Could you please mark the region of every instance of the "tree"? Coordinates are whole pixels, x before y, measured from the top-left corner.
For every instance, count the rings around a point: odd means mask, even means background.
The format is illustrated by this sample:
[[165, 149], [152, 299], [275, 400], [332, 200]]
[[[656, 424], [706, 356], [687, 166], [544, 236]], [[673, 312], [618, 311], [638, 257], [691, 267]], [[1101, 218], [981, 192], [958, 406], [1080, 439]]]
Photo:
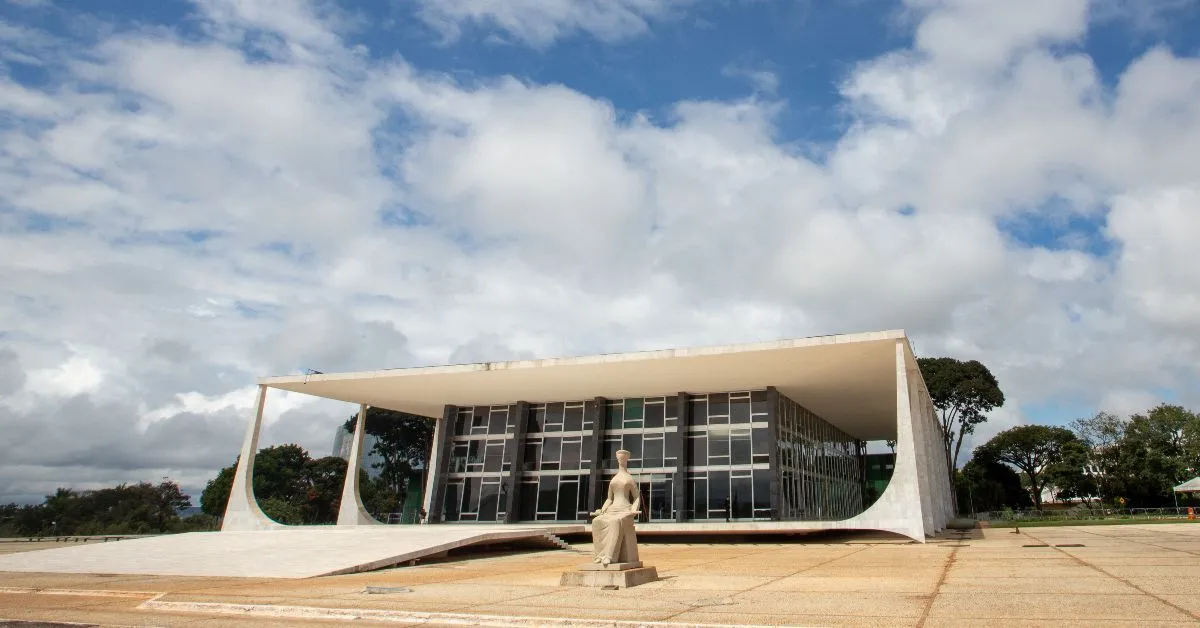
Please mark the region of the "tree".
[[990, 457], [986, 451], [976, 450], [975, 456], [961, 468], [957, 484], [958, 494], [958, 503], [972, 512], [997, 511], [1007, 508], [1018, 509], [1028, 508], [1032, 503], [1029, 493], [1022, 486], [1020, 476], [1008, 466]]
[[1098, 485], [1093, 474], [1088, 470], [1092, 463], [1092, 449], [1081, 439], [1063, 443], [1058, 459], [1047, 466], [1045, 470], [1046, 484], [1059, 500], [1079, 499], [1089, 505], [1092, 498], [1098, 495]]
[[996, 379], [986, 366], [977, 361], [960, 361], [953, 358], [943, 357], [939, 358], [918, 358], [918, 365], [938, 415], [948, 468], [953, 483], [964, 436], [973, 433], [977, 425], [988, 420], [985, 413], [1004, 405], [1005, 399]]
[[1045, 471], [1049, 465], [1060, 461], [1063, 448], [1067, 443], [1077, 442], [1076, 436], [1065, 428], [1040, 425], [1024, 425], [1008, 429], [998, 434], [978, 449], [983, 451], [979, 455], [1012, 465], [1024, 473], [1029, 482], [1032, 499], [1039, 510], [1042, 505], [1042, 493], [1046, 485]]
[[[313, 460], [305, 450], [297, 445], [289, 444], [262, 449], [255, 457], [253, 480], [256, 501], [267, 516], [280, 523], [296, 525], [303, 524], [328, 524], [336, 521], [347, 469], [347, 461], [334, 456]], [[223, 468], [206, 486], [201, 496], [201, 507], [204, 513], [217, 517], [223, 517], [237, 464], [236, 459], [233, 465]], [[360, 491], [365, 504], [375, 498], [376, 489], [365, 472], [360, 469]]]
[[1143, 414], [1135, 414], [1124, 424], [1120, 439], [1102, 452], [1105, 490], [1110, 496], [1124, 498], [1130, 507], [1153, 507], [1173, 504], [1173, 486], [1195, 474], [1194, 462], [1189, 461], [1189, 451], [1195, 445], [1188, 440], [1188, 435], [1197, 431], [1197, 415], [1179, 406], [1162, 404]]
[[[380, 456], [382, 461], [374, 466], [380, 470], [381, 490], [381, 502], [389, 494], [394, 496], [394, 501], [379, 510], [389, 510], [396, 501], [402, 501], [411, 488], [407, 482], [417, 467], [427, 470], [432, 443], [434, 421], [427, 417], [382, 408], [370, 407], [367, 412], [365, 423], [366, 433], [376, 438], [370, 453]], [[343, 426], [348, 433], [353, 434], [358, 418], [352, 415]]]
[[238, 460], [240, 455], [233, 465], [224, 468], [219, 471], [216, 477], [208, 482], [200, 497], [200, 504], [203, 513], [215, 517], [223, 517], [226, 509]]
[[190, 500], [174, 482], [166, 481], [156, 485], [144, 482], [133, 485], [120, 485], [116, 487], [89, 491], [78, 491], [62, 488], [46, 498], [43, 504], [11, 509], [13, 520], [10, 527], [21, 534], [30, 535], [54, 534], [71, 535], [146, 533], [169, 532], [176, 528], [180, 522], [179, 511], [191, 506]]

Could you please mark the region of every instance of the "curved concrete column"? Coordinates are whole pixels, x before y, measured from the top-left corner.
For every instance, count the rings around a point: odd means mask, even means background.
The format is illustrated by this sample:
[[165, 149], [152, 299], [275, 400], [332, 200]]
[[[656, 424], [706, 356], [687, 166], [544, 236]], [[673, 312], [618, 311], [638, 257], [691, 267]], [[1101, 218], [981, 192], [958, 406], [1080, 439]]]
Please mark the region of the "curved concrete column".
[[916, 383], [920, 373], [911, 368], [908, 349], [905, 340], [897, 340], [895, 354], [897, 443], [893, 475], [883, 494], [866, 511], [845, 520], [815, 524], [813, 528], [836, 529], [871, 529], [893, 532], [921, 542], [945, 525], [943, 521], [939, 526], [939, 513], [945, 512], [944, 499], [946, 491], [936, 492], [940, 477], [945, 484], [945, 474], [934, 470], [941, 451], [934, 447], [931, 455], [930, 438], [936, 438], [935, 427], [928, 421], [931, 417], [921, 410], [924, 393]]
[[360, 484], [360, 470], [363, 453], [363, 446], [365, 435], [365, 420], [368, 406], [361, 403], [357, 418], [347, 466], [347, 470], [340, 502], [339, 511], [336, 525], [341, 526], [368, 525], [380, 525], [382, 524], [371, 516], [361, 501]]
[[432, 445], [426, 468], [426, 480], [423, 499], [423, 509], [427, 514], [434, 512], [433, 503], [435, 491], [439, 475], [438, 471], [442, 456], [441, 449], [442, 432], [451, 428], [446, 419], [434, 419], [434, 432], [432, 436]]
[[235, 472], [230, 495], [221, 527], [222, 531], [262, 530], [286, 527], [269, 518], [257, 504], [253, 490], [253, 468], [262, 421], [267, 389], [265, 385], [259, 385], [256, 412], [248, 428]]

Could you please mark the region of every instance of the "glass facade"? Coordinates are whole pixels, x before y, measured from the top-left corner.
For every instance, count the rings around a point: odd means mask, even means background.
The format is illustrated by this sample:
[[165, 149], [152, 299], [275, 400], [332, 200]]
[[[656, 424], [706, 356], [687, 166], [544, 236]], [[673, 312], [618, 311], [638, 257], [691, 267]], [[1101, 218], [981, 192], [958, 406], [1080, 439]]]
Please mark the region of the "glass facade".
[[586, 520], [589, 509], [588, 494], [590, 469], [593, 465], [594, 450], [592, 413], [588, 411], [593, 402], [531, 404], [528, 411], [523, 466], [520, 483], [518, 516], [521, 521], [573, 521]]
[[863, 510], [862, 488], [863, 484], [862, 467], [856, 440], [785, 396], [780, 395], [777, 409], [781, 511], [781, 518], [785, 520], [837, 520], [853, 516]]
[[608, 484], [617, 471], [616, 451], [623, 449], [630, 452], [629, 466], [640, 484], [643, 515], [643, 521], [674, 521], [676, 517], [676, 505], [674, 501], [674, 485], [679, 455], [678, 400], [676, 396], [608, 400], [605, 402], [602, 456], [604, 474], [599, 493], [599, 502], [607, 496]]
[[[616, 450], [630, 451], [630, 469], [641, 485], [643, 521], [662, 522], [685, 520], [831, 520], [849, 517], [863, 510], [862, 464], [857, 441], [785, 396], [760, 390], [688, 395], [685, 401], [686, 421], [681, 420], [678, 396], [613, 399], [597, 401], [580, 401], [458, 408], [447, 443], [448, 461], [442, 504], [443, 521], [504, 522], [509, 502], [506, 486], [515, 491], [514, 515], [518, 521], [583, 522], [603, 500], [616, 469]], [[591, 493], [592, 469], [601, 464], [597, 495]], [[675, 482], [685, 482], [678, 499]], [[528, 409], [518, 418], [516, 408]]]
[[516, 425], [509, 406], [480, 406], [459, 408], [452, 427], [446, 486], [443, 501], [443, 517], [445, 521], [503, 522], [508, 498], [503, 489], [511, 473], [513, 439]]
[[766, 391], [694, 395], [689, 400], [691, 420], [687, 435], [689, 462], [687, 470], [687, 519], [750, 520], [769, 519], [773, 516], [770, 492], [771, 475], [768, 396]]

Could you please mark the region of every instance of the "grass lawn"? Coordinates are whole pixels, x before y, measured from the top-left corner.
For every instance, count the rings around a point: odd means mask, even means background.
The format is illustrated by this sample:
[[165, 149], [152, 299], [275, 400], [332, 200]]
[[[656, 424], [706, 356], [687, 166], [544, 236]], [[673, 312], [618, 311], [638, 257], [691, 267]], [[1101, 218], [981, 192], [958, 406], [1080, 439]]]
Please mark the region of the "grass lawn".
[[1165, 519], [1144, 519], [1122, 518], [1114, 518], [1110, 519], [1056, 520], [1004, 521], [992, 521], [988, 522], [989, 527], [996, 528], [1029, 527], [1083, 526], [1143, 524], [1200, 523], [1200, 519], [1194, 520], [1189, 520], [1185, 518]]

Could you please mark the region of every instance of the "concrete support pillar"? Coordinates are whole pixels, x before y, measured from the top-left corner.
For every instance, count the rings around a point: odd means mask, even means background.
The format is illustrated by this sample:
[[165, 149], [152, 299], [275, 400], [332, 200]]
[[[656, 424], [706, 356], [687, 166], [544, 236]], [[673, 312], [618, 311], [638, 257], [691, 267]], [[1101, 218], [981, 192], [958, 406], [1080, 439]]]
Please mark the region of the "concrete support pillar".
[[265, 385], [259, 385], [255, 414], [248, 427], [241, 452], [235, 472], [230, 494], [222, 524], [221, 531], [263, 530], [284, 527], [267, 516], [257, 504], [253, 490], [253, 470], [258, 441], [260, 435], [267, 390]]
[[361, 501], [360, 484], [360, 468], [362, 462], [366, 428], [366, 415], [369, 407], [365, 404], [360, 404], [347, 465], [347, 470], [340, 502], [338, 516], [336, 525], [341, 526], [372, 525], [378, 525], [381, 523], [372, 517]]
[[447, 428], [444, 420], [434, 419], [434, 431], [430, 448], [430, 452], [426, 467], [426, 474], [423, 501], [423, 508], [426, 514], [426, 522], [432, 520], [432, 506], [438, 474], [435, 472], [442, 458], [441, 450], [439, 446], [441, 434]]
[[769, 451], [769, 466], [771, 471], [769, 489], [771, 508], [771, 520], [778, 521], [782, 519], [782, 511], [781, 472], [779, 466], [779, 410], [780, 400], [778, 390], [774, 387], [767, 387], [767, 403], [768, 413], [767, 417], [769, 438], [772, 445]]
[[923, 497], [928, 483], [923, 468], [922, 432], [917, 426], [918, 422], [912, 413], [911, 392], [906, 345], [903, 340], [898, 340], [895, 347], [897, 383], [897, 452], [892, 481], [896, 489], [898, 519], [893, 530], [905, 534], [911, 538], [923, 540], [925, 536]]
[[606, 497], [600, 494], [602, 485], [604, 460], [603, 453], [604, 424], [607, 408], [607, 400], [603, 397], [596, 397], [591, 403], [585, 406], [585, 411], [591, 413], [592, 427], [592, 437], [593, 447], [592, 456], [593, 464], [590, 470], [588, 483], [589, 499], [593, 511], [601, 507]]
[[452, 437], [459, 407], [451, 405], [446, 405], [438, 426], [435, 428], [434, 457], [437, 463], [432, 463], [430, 482], [433, 488], [430, 494], [430, 503], [427, 509], [429, 523], [441, 522], [443, 513], [446, 479], [449, 469], [449, 460], [451, 456], [453, 444]]
[[514, 416], [514, 435], [511, 441], [510, 472], [504, 484], [507, 495], [506, 511], [504, 517], [504, 523], [515, 523], [519, 521], [520, 512], [519, 508], [520, 494], [522, 487], [521, 481], [523, 473], [525, 446], [529, 413], [529, 403], [523, 401], [509, 406], [510, 416]]
[[[692, 463], [690, 459], [690, 449], [688, 443], [688, 430], [692, 423], [690, 396], [684, 392], [679, 392], [676, 399], [677, 432], [673, 435], [678, 441], [677, 451], [679, 451], [673, 485], [673, 501], [676, 509], [675, 518], [676, 522], [682, 523], [687, 521], [687, 469]], [[667, 437], [671, 439], [672, 435], [668, 433]]]

